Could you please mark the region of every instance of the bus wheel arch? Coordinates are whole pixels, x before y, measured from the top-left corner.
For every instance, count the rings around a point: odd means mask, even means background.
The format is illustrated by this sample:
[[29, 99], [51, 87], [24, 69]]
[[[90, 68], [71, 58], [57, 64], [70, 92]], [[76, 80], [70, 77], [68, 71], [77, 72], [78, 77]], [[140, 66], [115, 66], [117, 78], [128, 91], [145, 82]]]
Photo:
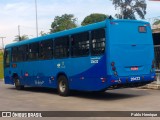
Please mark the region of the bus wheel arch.
[[68, 96], [70, 92], [69, 87], [69, 83], [68, 78], [65, 73], [62, 72], [58, 74], [57, 77], [57, 87], [59, 95], [64, 96]]
[[18, 74], [17, 73], [13, 73], [12, 75], [12, 79], [16, 78], [17, 76], [18, 78]]
[[14, 82], [15, 87], [17, 90], [21, 90], [24, 89], [24, 85], [21, 85], [20, 82], [19, 77], [17, 73], [13, 73], [12, 78]]

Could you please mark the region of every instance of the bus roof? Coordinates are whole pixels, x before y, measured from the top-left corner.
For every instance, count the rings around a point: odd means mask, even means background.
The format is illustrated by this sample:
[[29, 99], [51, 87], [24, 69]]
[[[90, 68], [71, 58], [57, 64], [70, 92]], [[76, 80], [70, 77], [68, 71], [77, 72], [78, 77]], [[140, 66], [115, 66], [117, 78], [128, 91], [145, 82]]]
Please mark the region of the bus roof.
[[[5, 46], [5, 48], [9, 48], [11, 47], [23, 45], [36, 42], [40, 41], [45, 40], [56, 38], [58, 37], [70, 35], [78, 33], [87, 31], [100, 28], [105, 28], [107, 24], [107, 21], [110, 21], [110, 19], [107, 19], [104, 21], [92, 24], [85, 26], [83, 26], [76, 28], [71, 29], [58, 32], [50, 34], [51, 35], [47, 35], [39, 37], [26, 40], [17, 42], [16, 43], [12, 43]], [[149, 23], [147, 22], [136, 20], [113, 20], [115, 19], [111, 20], [111, 21], [116, 22], [140, 22]]]

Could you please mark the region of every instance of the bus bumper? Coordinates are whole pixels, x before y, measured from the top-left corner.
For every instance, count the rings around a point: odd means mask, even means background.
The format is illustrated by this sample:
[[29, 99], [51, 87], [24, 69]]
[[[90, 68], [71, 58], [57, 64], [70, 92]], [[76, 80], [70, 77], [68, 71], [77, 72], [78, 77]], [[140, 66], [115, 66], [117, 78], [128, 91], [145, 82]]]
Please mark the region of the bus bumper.
[[118, 76], [117, 77], [111, 76], [110, 79], [110, 85], [112, 85], [108, 88], [114, 88], [129, 87], [136, 87], [145, 85], [150, 83], [156, 80], [156, 76], [154, 72], [153, 74], [146, 75], [136, 76], [128, 76], [130, 77], [126, 76], [122, 76], [124, 77]]

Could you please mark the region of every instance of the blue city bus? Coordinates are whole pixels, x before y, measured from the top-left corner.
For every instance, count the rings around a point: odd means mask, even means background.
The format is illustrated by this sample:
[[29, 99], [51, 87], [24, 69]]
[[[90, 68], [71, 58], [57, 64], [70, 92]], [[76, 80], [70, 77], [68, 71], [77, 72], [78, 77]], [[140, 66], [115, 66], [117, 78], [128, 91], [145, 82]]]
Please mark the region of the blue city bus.
[[37, 87], [43, 87], [56, 88], [61, 96], [66, 96], [70, 94], [70, 90], [87, 91], [104, 91], [111, 88], [114, 89], [114, 88], [135, 87], [147, 84], [153, 82], [155, 79], [154, 52], [151, 27], [148, 22], [133, 20], [115, 20], [107, 19], [107, 20], [97, 23], [81, 27], [63, 31], [40, 37], [22, 41], [10, 44], [5, 46], [4, 61], [4, 78], [5, 84], [10, 84], [14, 85], [18, 89], [22, 89], [26, 86]]

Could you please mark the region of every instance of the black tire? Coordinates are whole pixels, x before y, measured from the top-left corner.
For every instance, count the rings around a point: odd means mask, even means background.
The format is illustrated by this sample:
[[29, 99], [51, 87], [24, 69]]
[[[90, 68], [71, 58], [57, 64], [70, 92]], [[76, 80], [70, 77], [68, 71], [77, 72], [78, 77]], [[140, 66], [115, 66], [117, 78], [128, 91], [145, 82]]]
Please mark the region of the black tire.
[[106, 89], [102, 89], [104, 90], [101, 90], [98, 92], [102, 93], [106, 92]]
[[105, 93], [106, 89], [98, 91], [93, 91], [92, 93], [98, 94]]
[[58, 91], [59, 95], [64, 96], [68, 96], [70, 92], [69, 87], [68, 81], [66, 77], [63, 75], [62, 75], [58, 77]]
[[24, 85], [21, 85], [19, 80], [18, 77], [15, 77], [14, 80], [15, 84], [15, 88], [18, 90], [20, 90], [24, 89]]

